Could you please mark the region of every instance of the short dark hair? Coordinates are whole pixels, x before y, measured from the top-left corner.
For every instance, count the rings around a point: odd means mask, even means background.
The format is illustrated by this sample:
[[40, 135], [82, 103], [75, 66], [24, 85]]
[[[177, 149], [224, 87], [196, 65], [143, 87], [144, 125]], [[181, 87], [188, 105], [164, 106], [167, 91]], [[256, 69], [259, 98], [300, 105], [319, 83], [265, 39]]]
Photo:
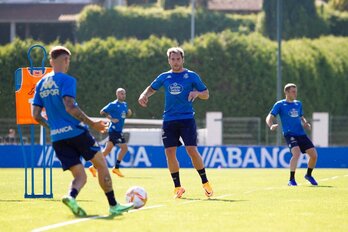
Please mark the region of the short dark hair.
[[297, 88], [297, 86], [293, 83], [289, 83], [287, 84], [286, 84], [284, 88], [284, 92], [286, 92], [291, 88]]
[[52, 48], [49, 54], [50, 54], [51, 59], [55, 59], [59, 57], [61, 55], [66, 54], [64, 55], [69, 55], [70, 57], [71, 53], [66, 47], [60, 46], [56, 46]]

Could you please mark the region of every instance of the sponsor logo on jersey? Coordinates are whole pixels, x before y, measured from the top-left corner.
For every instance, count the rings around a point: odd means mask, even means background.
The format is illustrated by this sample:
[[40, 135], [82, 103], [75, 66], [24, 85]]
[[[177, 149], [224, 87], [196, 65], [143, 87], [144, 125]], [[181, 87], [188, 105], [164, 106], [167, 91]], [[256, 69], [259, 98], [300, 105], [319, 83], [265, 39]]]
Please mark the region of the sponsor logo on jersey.
[[52, 130], [51, 131], [51, 135], [62, 134], [62, 133], [66, 133], [73, 130], [74, 129], [70, 126], [64, 126], [66, 127], [59, 128]]
[[52, 76], [50, 76], [45, 79], [40, 89], [40, 94], [41, 98], [43, 98], [47, 97], [51, 95], [52, 96], [59, 95], [59, 89], [57, 85], [53, 79]]
[[173, 83], [168, 87], [170, 94], [175, 95], [176, 95], [180, 94], [183, 90], [183, 86], [175, 82]]

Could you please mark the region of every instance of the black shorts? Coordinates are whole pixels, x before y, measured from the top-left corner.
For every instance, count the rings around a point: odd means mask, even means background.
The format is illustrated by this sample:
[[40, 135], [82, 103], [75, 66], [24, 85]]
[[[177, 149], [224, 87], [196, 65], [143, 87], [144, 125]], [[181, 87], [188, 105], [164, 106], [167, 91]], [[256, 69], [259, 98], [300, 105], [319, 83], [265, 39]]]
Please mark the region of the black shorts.
[[162, 130], [162, 140], [165, 148], [170, 147], [174, 147], [181, 146], [180, 137], [181, 137], [186, 147], [187, 146], [197, 146], [197, 131], [196, 124], [194, 119], [181, 119], [183, 120], [164, 121], [163, 123]]
[[114, 145], [118, 144], [122, 144], [126, 142], [122, 132], [111, 132], [107, 133], [109, 134], [109, 142], [110, 140], [113, 144]]
[[87, 161], [93, 158], [97, 152], [101, 150], [99, 145], [91, 134], [87, 131], [75, 137], [57, 141], [52, 143], [54, 149], [57, 157], [60, 161], [62, 165], [63, 171], [67, 170], [71, 167], [81, 163], [81, 156]]
[[284, 136], [290, 150], [290, 152], [293, 147], [299, 146], [300, 149], [302, 153], [306, 153], [306, 149], [307, 150], [314, 147], [314, 146], [312, 142], [307, 136], [308, 135], [297, 136], [293, 136], [287, 135], [285, 136]]

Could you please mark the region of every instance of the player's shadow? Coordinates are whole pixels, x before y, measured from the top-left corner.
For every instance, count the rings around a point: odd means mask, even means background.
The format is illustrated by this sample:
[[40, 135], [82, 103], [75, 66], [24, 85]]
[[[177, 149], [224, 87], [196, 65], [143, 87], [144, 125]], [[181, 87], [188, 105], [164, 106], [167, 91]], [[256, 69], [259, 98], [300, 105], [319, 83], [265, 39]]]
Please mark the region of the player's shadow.
[[194, 201], [212, 201], [225, 202], [229, 202], [231, 203], [236, 202], [247, 201], [245, 200], [233, 200], [227, 199], [211, 198], [204, 199], [200, 198], [196, 198], [182, 197], [183, 198], [179, 198], [183, 200]]
[[320, 185], [314, 186], [310, 185], [312, 186], [308, 186], [306, 187], [313, 188], [332, 188], [335, 186], [325, 185]]
[[5, 200], [6, 199], [1, 199], [0, 202], [24, 202], [27, 200], [15, 200], [11, 199]]
[[115, 215], [96, 215], [98, 214], [92, 215], [93, 214], [89, 215], [83, 217], [75, 216], [75, 218], [83, 219], [84, 218], [88, 219], [89, 218], [96, 220], [112, 220], [116, 218], [121, 218], [119, 217], [123, 216], [123, 214]]
[[128, 176], [124, 178], [129, 179], [153, 179], [153, 177], [149, 177], [148, 175], [148, 177], [144, 176]]

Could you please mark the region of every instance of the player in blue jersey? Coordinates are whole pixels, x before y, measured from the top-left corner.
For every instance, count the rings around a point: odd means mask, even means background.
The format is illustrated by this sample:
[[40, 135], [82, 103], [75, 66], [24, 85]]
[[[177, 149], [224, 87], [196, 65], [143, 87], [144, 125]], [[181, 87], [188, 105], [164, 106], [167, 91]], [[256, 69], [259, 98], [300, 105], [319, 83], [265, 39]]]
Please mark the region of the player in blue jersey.
[[[108, 131], [109, 136], [109, 140], [106, 144], [106, 146], [102, 152], [104, 156], [107, 156], [115, 145], [119, 146], [120, 148], [115, 166], [112, 171], [112, 172], [121, 177], [125, 177], [124, 176], [119, 169], [121, 161], [127, 152], [128, 151], [128, 147], [126, 143], [125, 139], [122, 133], [126, 117], [130, 117], [132, 115], [132, 111], [128, 107], [127, 103], [125, 102], [126, 96], [126, 91], [122, 88], [118, 88], [116, 91], [116, 100], [109, 103], [105, 107], [104, 106], [100, 112], [101, 115], [107, 118], [111, 121]], [[93, 176], [96, 177], [97, 170], [93, 165], [89, 167], [89, 169]]]
[[143, 91], [138, 100], [139, 104], [143, 107], [147, 107], [149, 97], [163, 86], [165, 93], [165, 107], [163, 115], [162, 136], [162, 140], [165, 148], [165, 152], [167, 160], [167, 164], [175, 186], [174, 193], [174, 197], [181, 198], [185, 190], [181, 185], [179, 174], [179, 164], [176, 155], [177, 147], [181, 145], [180, 138], [181, 137], [185, 145], [186, 150], [192, 161], [193, 165], [200, 175], [203, 186], [206, 196], [210, 197], [213, 195], [213, 191], [208, 181], [204, 165], [200, 154], [197, 149], [197, 136], [196, 125], [194, 117], [193, 101], [198, 98], [206, 101], [209, 97], [209, 91], [201, 79], [198, 74], [183, 67], [184, 61], [184, 52], [182, 48], [174, 47], [167, 50], [168, 63], [172, 69], [161, 74]]
[[290, 163], [290, 179], [288, 183], [289, 186], [297, 186], [295, 178], [295, 173], [299, 157], [300, 157], [301, 153], [307, 153], [309, 157], [307, 173], [306, 173], [305, 177], [311, 184], [316, 186], [318, 184], [312, 175], [312, 172], [315, 167], [317, 159], [317, 152], [311, 140], [307, 136], [305, 132], [303, 127], [311, 130], [311, 125], [305, 118], [303, 115], [302, 103], [300, 101], [296, 100], [297, 96], [297, 89], [296, 85], [292, 83], [289, 83], [284, 86], [285, 99], [279, 101], [275, 103], [272, 109], [266, 118], [266, 122], [272, 132], [278, 128], [278, 124], [273, 122], [277, 121], [276, 120], [276, 116], [279, 114], [281, 120], [283, 132], [286, 141], [290, 149], [292, 156]]
[[[73, 176], [68, 195], [62, 198], [63, 203], [69, 207], [76, 216], [87, 216], [86, 212], [77, 204], [76, 197], [86, 183], [87, 179], [84, 167], [80, 159], [82, 156], [86, 161], [90, 160], [99, 171], [99, 184], [104, 191], [110, 206], [109, 212], [113, 215], [117, 215], [127, 211], [134, 206], [131, 204], [121, 205], [116, 201], [113, 189], [111, 177], [107, 167], [106, 162], [100, 150], [100, 146], [90, 134], [86, 125], [100, 132], [104, 133], [107, 128], [107, 123], [102, 121], [92, 121], [79, 107], [75, 100], [76, 96], [76, 79], [66, 74], [69, 68], [71, 52], [66, 47], [60, 46], [56, 46], [50, 52], [50, 63], [53, 68], [53, 71], [44, 76], [37, 84], [33, 104], [33, 115], [36, 121], [50, 130], [52, 145], [58, 158], [62, 165], [63, 170], [70, 170]], [[41, 115], [43, 107], [45, 108], [47, 119]]]

